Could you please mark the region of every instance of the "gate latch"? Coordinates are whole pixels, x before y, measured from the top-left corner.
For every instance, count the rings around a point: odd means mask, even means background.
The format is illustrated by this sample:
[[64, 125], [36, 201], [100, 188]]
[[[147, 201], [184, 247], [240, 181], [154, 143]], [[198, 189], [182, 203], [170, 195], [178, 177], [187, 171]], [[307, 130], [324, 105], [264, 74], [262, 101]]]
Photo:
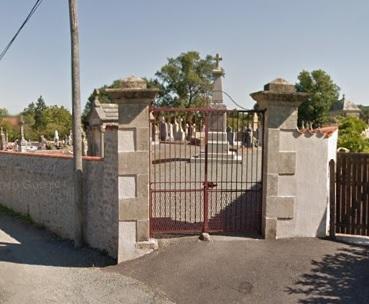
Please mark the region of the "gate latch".
[[[208, 189], [209, 187], [210, 189], [213, 188], [217, 187], [217, 184], [213, 182], [207, 182]], [[206, 182], [204, 182], [203, 184], [205, 187]]]

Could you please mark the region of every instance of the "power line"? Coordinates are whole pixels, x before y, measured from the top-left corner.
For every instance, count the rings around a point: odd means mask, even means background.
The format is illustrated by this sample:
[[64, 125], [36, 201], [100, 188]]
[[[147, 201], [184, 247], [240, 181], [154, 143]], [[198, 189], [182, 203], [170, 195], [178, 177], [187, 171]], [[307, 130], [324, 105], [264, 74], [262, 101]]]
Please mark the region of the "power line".
[[9, 49], [21, 31], [28, 22], [37, 9], [41, 4], [43, 0], [37, 0], [36, 2], [29, 13], [26, 18], [17, 31], [13, 37], [1, 53], [0, 56], [0, 61], [2, 60]]
[[243, 110], [247, 110], [246, 108], [242, 106], [234, 100], [232, 96], [228, 93], [224, 91], [218, 90], [213, 91], [216, 92], [220, 92], [226, 95], [232, 103], [233, 103], [238, 107]]

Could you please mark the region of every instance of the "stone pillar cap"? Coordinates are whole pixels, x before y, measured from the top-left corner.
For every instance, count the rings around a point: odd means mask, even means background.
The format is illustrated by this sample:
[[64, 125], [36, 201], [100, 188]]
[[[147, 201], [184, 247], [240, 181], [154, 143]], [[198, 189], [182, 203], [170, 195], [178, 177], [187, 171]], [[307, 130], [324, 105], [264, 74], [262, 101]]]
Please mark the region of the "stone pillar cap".
[[286, 80], [282, 78], [276, 78], [276, 79], [264, 85], [264, 91], [274, 92], [283, 93], [292, 93], [296, 92], [295, 86]]
[[310, 94], [301, 92], [297, 92], [295, 86], [282, 78], [278, 78], [264, 85], [264, 91], [260, 91], [256, 92], [250, 94], [251, 97], [258, 102], [281, 102], [301, 103], [307, 100]]
[[121, 80], [121, 88], [106, 89], [105, 91], [111, 96], [113, 100], [122, 99], [154, 99], [159, 90], [155, 88], [148, 89], [147, 84], [145, 80], [139, 77], [135, 76], [130, 76]]
[[122, 88], [125, 89], [147, 89], [147, 84], [145, 80], [139, 77], [132, 75], [128, 77], [121, 80]]

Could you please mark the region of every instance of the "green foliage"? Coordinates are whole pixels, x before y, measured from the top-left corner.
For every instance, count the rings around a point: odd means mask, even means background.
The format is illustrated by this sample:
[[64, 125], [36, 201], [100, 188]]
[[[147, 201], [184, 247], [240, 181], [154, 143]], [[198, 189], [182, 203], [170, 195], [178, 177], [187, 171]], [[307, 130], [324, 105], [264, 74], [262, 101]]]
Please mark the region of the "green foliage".
[[6, 116], [9, 115], [8, 110], [5, 108], [0, 108], [0, 117]]
[[102, 103], [111, 103], [112, 101], [110, 97], [106, 92], [105, 90], [108, 88], [117, 88], [121, 87], [121, 80], [116, 80], [110, 85], [105, 85], [96, 90], [95, 89], [93, 93], [91, 93], [85, 106], [82, 115], [82, 122], [84, 126], [85, 127], [86, 127], [88, 123], [87, 119], [90, 112], [92, 108], [95, 98], [98, 97], [99, 102]]
[[44, 114], [46, 109], [47, 109], [46, 104], [42, 96], [41, 95], [38, 99], [34, 108], [34, 124], [33, 126], [35, 130], [44, 130], [46, 127], [47, 123], [46, 118]]
[[[212, 71], [215, 66], [215, 61], [213, 57], [208, 54], [205, 58], [201, 58], [199, 52], [191, 51], [182, 54], [175, 58], [169, 58], [167, 63], [158, 71], [152, 79], [145, 78], [148, 88], [158, 88], [159, 92], [155, 104], [159, 106], [189, 107], [206, 105], [209, 101], [212, 88]], [[104, 90], [108, 88], [117, 88], [121, 87], [121, 80], [116, 80], [110, 85], [105, 85], [92, 93], [88, 99], [83, 112], [82, 119], [83, 125], [86, 127], [88, 123], [87, 119], [92, 107], [94, 101], [97, 93], [99, 102], [104, 103], [112, 102], [109, 96]]]
[[4, 131], [5, 131], [8, 133], [8, 137], [9, 141], [13, 141], [16, 139], [17, 139], [19, 132], [18, 128], [12, 125], [8, 122], [1, 119], [1, 116], [0, 119], [0, 127], [2, 127]]
[[368, 125], [360, 119], [355, 117], [346, 117], [342, 118], [339, 118], [339, 130], [338, 147], [344, 147], [348, 149], [352, 152], [362, 152], [368, 150], [369, 146], [369, 141], [362, 136], [363, 131], [367, 129]]
[[35, 140], [39, 140], [40, 136], [43, 135], [48, 139], [52, 139], [54, 135], [55, 130], [57, 130], [61, 138], [62, 138], [68, 135], [72, 126], [72, 117], [70, 112], [64, 107], [55, 105], [51, 106], [47, 106], [44, 100], [41, 96], [36, 103], [30, 103], [27, 108], [25, 108], [22, 114], [25, 122], [25, 132], [27, 139]]
[[299, 115], [298, 120], [300, 125], [302, 121], [308, 122], [312, 122], [314, 127], [320, 126], [329, 121], [329, 112], [332, 107], [339, 99], [340, 88], [334, 83], [329, 75], [324, 70], [315, 70], [310, 72], [303, 70], [298, 77], [298, 82], [296, 85], [297, 92], [306, 92], [311, 94], [307, 101], [300, 105], [299, 110]]
[[160, 90], [159, 97], [156, 102], [159, 106], [189, 107], [206, 105], [209, 101], [212, 88], [212, 79], [213, 81], [212, 71], [215, 66], [215, 61], [213, 57], [208, 54], [205, 58], [201, 58], [199, 53], [195, 51], [188, 51], [190, 52], [180, 54], [177, 58], [168, 58], [168, 63], [161, 68], [155, 75], [154, 83]]
[[369, 106], [359, 105], [357, 106], [360, 108], [361, 112], [360, 116], [363, 121], [368, 122], [369, 122]]

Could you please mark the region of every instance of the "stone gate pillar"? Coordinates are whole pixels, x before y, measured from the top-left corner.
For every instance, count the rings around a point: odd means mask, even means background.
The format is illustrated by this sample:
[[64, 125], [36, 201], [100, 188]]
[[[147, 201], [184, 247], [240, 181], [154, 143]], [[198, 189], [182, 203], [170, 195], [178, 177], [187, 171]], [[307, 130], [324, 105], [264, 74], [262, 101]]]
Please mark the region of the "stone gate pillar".
[[263, 236], [267, 239], [275, 239], [279, 237], [283, 237], [283, 227], [286, 222], [293, 220], [296, 197], [296, 179], [295, 175], [296, 163], [296, 153], [294, 133], [297, 127], [297, 122], [298, 106], [308, 98], [308, 94], [296, 92], [295, 86], [282, 79], [277, 79], [264, 86], [264, 91], [252, 93], [251, 96], [257, 102], [259, 109], [266, 109], [264, 130], [263, 187], [262, 222], [262, 230]]
[[142, 242], [147, 242], [149, 238], [149, 155], [150, 135], [149, 106], [153, 101], [157, 93], [157, 89], [147, 89], [146, 82], [139, 78], [133, 76], [122, 80], [122, 88], [114, 89], [107, 89], [107, 93], [112, 97], [114, 103], [118, 104], [119, 109], [117, 145], [118, 149], [118, 189], [119, 213], [118, 262], [134, 258], [142, 254], [143, 247]]

